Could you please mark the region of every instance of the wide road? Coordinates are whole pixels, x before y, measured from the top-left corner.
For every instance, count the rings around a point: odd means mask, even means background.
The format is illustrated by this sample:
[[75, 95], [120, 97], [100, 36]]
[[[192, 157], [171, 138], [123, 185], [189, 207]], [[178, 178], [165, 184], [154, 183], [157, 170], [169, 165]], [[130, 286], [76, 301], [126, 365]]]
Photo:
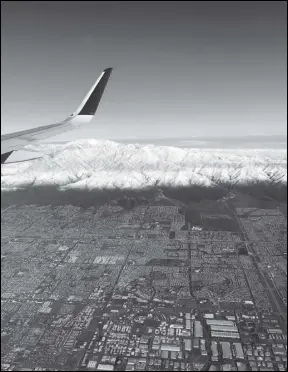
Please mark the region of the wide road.
[[[262, 280], [262, 285], [263, 283], [266, 290], [272, 306], [274, 308], [275, 312], [279, 312], [278, 313], [286, 325], [287, 323], [287, 315], [286, 308], [282, 301], [278, 295], [278, 293], [276, 297], [275, 293], [276, 289], [272, 283], [273, 287], [272, 289], [267, 279], [265, 274], [260, 269], [255, 259], [257, 256], [252, 247], [250, 245], [250, 250], [252, 251], [253, 255], [253, 263], [258, 272], [259, 276]], [[235, 211], [226, 203], [225, 202], [226, 207], [233, 213], [236, 219], [240, 229], [244, 236], [246, 241], [248, 242], [249, 240], [243, 227], [239, 217]]]

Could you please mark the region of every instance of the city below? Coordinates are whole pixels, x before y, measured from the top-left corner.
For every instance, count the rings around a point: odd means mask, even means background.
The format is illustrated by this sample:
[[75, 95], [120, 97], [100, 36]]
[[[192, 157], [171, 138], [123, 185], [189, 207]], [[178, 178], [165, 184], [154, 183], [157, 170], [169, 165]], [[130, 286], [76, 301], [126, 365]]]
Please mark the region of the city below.
[[116, 201], [88, 208], [73, 206], [12, 205], [1, 209], [2, 236], [1, 241], [1, 354], [3, 371], [166, 371], [287, 371], [287, 218], [284, 205], [266, 208], [232, 206], [236, 196], [231, 194], [226, 198], [211, 202], [199, 212], [201, 218], [197, 224], [188, 216], [183, 203], [161, 196], [145, 204], [124, 206]]

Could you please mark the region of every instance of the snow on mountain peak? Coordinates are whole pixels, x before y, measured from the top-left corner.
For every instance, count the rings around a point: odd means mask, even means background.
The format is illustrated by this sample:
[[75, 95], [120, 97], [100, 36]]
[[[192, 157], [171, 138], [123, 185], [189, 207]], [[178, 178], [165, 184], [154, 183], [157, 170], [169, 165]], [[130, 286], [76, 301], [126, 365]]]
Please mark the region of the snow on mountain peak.
[[285, 149], [266, 150], [213, 149], [180, 148], [154, 145], [123, 144], [107, 140], [90, 140], [79, 140], [63, 144], [47, 144], [43, 143], [27, 147], [33, 150], [37, 150], [49, 154], [43, 158], [23, 163], [7, 164], [2, 165], [1, 189], [5, 190], [26, 187], [30, 185], [57, 185], [63, 188], [86, 188], [90, 189], [106, 187], [110, 188], [118, 187], [139, 188], [156, 185], [178, 185], [198, 184], [208, 186], [220, 181], [227, 182], [245, 182], [258, 180], [287, 183], [287, 153]]

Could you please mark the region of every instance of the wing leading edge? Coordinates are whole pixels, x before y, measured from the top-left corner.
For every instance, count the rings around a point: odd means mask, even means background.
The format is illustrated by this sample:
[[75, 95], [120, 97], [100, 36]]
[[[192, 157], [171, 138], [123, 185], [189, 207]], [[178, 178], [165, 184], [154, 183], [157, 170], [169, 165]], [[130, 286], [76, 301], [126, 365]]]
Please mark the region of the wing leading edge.
[[75, 112], [61, 122], [54, 124], [35, 128], [4, 135], [1, 136], [1, 164], [3, 164], [13, 152], [22, 148], [33, 142], [45, 139], [63, 132], [71, 130], [85, 124], [87, 124], [91, 121], [95, 114], [108, 81], [112, 71], [112, 68], [106, 68], [91, 88]]

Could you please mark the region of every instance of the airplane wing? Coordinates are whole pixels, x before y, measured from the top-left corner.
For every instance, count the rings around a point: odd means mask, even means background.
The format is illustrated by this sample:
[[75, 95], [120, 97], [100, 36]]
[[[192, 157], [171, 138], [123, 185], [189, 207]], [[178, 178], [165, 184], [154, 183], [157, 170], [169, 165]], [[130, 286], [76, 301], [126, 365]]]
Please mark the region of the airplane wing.
[[5, 163], [5, 162], [13, 152], [23, 148], [28, 145], [36, 141], [42, 140], [73, 129], [90, 122], [94, 116], [109, 78], [113, 68], [106, 68], [89, 91], [76, 111], [63, 121], [58, 123], [35, 128], [4, 135], [1, 136], [1, 164]]

